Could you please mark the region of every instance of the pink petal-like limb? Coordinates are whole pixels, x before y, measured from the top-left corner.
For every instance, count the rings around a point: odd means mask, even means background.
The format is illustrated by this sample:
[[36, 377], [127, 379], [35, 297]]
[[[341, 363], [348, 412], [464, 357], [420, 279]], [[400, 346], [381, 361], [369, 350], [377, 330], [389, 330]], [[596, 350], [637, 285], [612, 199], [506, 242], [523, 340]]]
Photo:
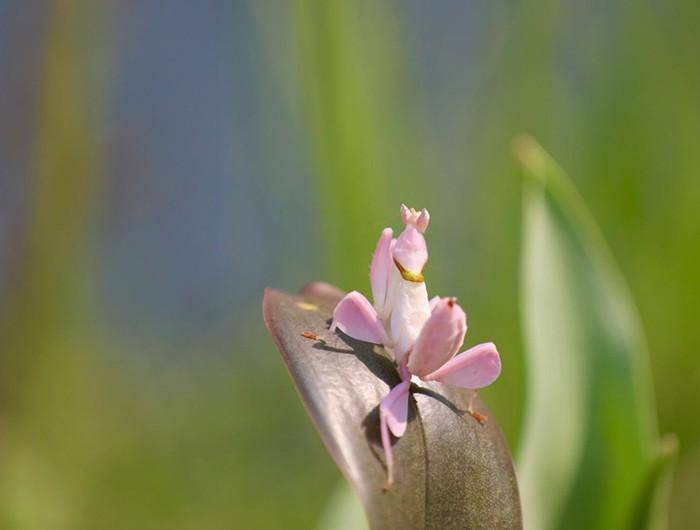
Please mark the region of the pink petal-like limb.
[[421, 377], [431, 374], [452, 358], [462, 345], [467, 328], [465, 313], [453, 298], [442, 298], [435, 305], [429, 317], [423, 326], [410, 353], [408, 361], [408, 368], [411, 373]]
[[330, 330], [333, 331], [337, 328], [354, 339], [377, 344], [386, 344], [390, 342], [383, 325], [376, 311], [365, 297], [357, 291], [351, 291], [336, 306], [333, 313], [333, 319]]
[[450, 360], [434, 372], [422, 378], [427, 381], [433, 380], [457, 387], [472, 389], [478, 389], [489, 385], [499, 376], [501, 369], [501, 364], [499, 355], [494, 344], [489, 342], [475, 346], [461, 353]]
[[373, 297], [376, 310], [381, 316], [385, 313], [387, 298], [387, 293], [391, 269], [393, 265], [390, 249], [393, 236], [393, 232], [391, 228], [385, 228], [382, 232], [377, 243], [372, 259], [370, 267], [370, 280]]
[[389, 431], [398, 438], [404, 434], [407, 425], [408, 403], [410, 380], [406, 380], [395, 386], [381, 402], [379, 407], [381, 440], [385, 456], [387, 471], [387, 480], [384, 488], [389, 489], [393, 483], [393, 455]]

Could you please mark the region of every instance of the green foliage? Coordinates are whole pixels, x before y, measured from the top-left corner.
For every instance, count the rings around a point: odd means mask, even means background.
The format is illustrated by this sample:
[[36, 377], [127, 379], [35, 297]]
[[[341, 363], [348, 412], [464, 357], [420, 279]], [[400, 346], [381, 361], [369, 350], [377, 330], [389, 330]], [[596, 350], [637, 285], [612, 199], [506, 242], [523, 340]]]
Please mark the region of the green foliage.
[[628, 526], [637, 505], [647, 505], [652, 493], [670, 450], [666, 447], [661, 458], [646, 345], [639, 320], [626, 285], [604, 240], [574, 188], [552, 159], [530, 138], [519, 139], [515, 149], [526, 176], [524, 209], [522, 293], [524, 334], [528, 361], [528, 384], [519, 474], [527, 526], [540, 529], [569, 528], [619, 529]]
[[663, 530], [668, 527], [669, 515], [669, 507], [672, 484], [672, 476], [678, 451], [678, 445], [677, 438], [673, 435], [666, 435], [661, 440], [651, 465], [648, 469], [629, 519], [628, 527], [632, 530]]
[[283, 85], [291, 95], [288, 102], [300, 116], [306, 134], [303, 141], [314, 172], [315, 201], [309, 204], [318, 209], [325, 262], [331, 279], [344, 287], [365, 283], [367, 263], [379, 232], [385, 225], [386, 211], [397, 212], [401, 201], [411, 203], [424, 202], [428, 189], [420, 169], [424, 152], [416, 139], [415, 104], [404, 80], [404, 59], [394, 5], [389, 2], [359, 2], [296, 0], [290, 10], [289, 36], [283, 37], [269, 23], [280, 14], [257, 3], [252, 7], [262, 24], [261, 29]]
[[0, 456], [0, 487], [6, 494], [0, 507], [0, 525], [4, 528], [40, 529], [47, 528], [75, 528], [81, 505], [81, 491], [88, 487], [87, 474], [95, 460], [101, 426], [92, 381], [97, 377], [96, 368], [87, 354], [91, 338], [88, 308], [89, 275], [85, 269], [86, 247], [99, 151], [88, 101], [87, 38], [91, 13], [85, 1], [56, 2], [50, 18], [47, 42], [49, 51], [43, 65], [39, 95], [37, 136], [29, 191], [31, 199], [30, 219], [25, 259], [5, 324], [0, 373], [2, 381], [3, 447]]
[[345, 480], [343, 480], [338, 483], [318, 524], [315, 530], [368, 530], [367, 524], [364, 511], [356, 495]]

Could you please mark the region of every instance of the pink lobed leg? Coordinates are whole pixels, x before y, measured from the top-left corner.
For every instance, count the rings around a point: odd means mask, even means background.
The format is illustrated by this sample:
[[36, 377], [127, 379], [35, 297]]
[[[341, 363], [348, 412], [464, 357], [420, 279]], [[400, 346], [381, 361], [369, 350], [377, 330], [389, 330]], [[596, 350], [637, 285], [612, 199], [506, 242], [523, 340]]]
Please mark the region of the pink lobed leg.
[[387, 470], [387, 480], [384, 486], [385, 490], [391, 488], [394, 479], [393, 474], [393, 453], [391, 445], [391, 441], [390, 432], [398, 438], [404, 434], [407, 424], [408, 400], [410, 384], [410, 380], [404, 380], [393, 388], [385, 398], [381, 401], [379, 410], [380, 418], [380, 431], [382, 444], [385, 455]]
[[457, 355], [435, 371], [421, 378], [427, 381], [434, 380], [457, 387], [472, 389], [478, 389], [489, 385], [499, 376], [501, 368], [500, 358], [494, 344], [489, 342], [475, 346]]
[[387, 344], [390, 342], [384, 327], [375, 310], [369, 302], [363, 295], [356, 291], [353, 291], [349, 293], [339, 302], [334, 310], [333, 319], [330, 330], [333, 331], [337, 328], [351, 337], [355, 339], [377, 344]]
[[370, 267], [370, 281], [374, 302], [378, 313], [383, 314], [385, 310], [387, 293], [389, 284], [390, 273], [393, 266], [390, 249], [393, 237], [393, 232], [391, 228], [385, 228], [382, 232], [377, 243], [372, 259]]
[[442, 366], [453, 357], [462, 345], [467, 328], [466, 315], [454, 298], [442, 298], [436, 302], [429, 317], [423, 326], [412, 348], [408, 361], [408, 368], [411, 373], [421, 377], [430, 374]]

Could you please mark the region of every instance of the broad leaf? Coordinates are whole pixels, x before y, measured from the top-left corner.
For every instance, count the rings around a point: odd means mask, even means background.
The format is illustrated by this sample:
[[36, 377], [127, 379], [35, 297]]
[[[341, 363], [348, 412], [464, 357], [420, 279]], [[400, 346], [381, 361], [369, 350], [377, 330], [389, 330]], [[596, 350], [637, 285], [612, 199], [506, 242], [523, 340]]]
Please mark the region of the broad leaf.
[[516, 149], [527, 177], [525, 183], [522, 276], [522, 305], [528, 377], [524, 435], [518, 461], [526, 527], [544, 530], [559, 528], [619, 529], [631, 526], [636, 505], [653, 468], [659, 445], [646, 347], [637, 313], [621, 274], [599, 230], [569, 180], [543, 150], [531, 139], [521, 139]]
[[[380, 401], [399, 380], [394, 364], [382, 349], [328, 331], [332, 309], [343, 294], [327, 284], [311, 284], [298, 296], [267, 289], [263, 302], [263, 312], [266, 324], [285, 362], [305, 406], [332, 457], [361, 500], [372, 529], [522, 528], [518, 490], [510, 455], [502, 434], [493, 418], [481, 425], [466, 412], [471, 393], [432, 383], [413, 384], [408, 427], [405, 434], [394, 444], [395, 484], [390, 491], [382, 491], [387, 474], [379, 438], [378, 406]], [[320, 336], [323, 340], [312, 340], [301, 335], [305, 332]], [[488, 413], [481, 402], [477, 401], [477, 410]]]
[[660, 441], [658, 454], [650, 469], [637, 498], [636, 506], [631, 518], [629, 530], [662, 530], [668, 527], [668, 512], [672, 481], [672, 474], [678, 451], [678, 442], [675, 435], [667, 435]]

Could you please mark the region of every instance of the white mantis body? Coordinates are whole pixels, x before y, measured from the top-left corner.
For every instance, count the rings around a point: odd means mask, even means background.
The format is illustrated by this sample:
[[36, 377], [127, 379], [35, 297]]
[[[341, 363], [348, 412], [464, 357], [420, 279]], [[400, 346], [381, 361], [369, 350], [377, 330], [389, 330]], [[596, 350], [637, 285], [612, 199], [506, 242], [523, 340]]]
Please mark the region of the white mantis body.
[[435, 297], [429, 300], [422, 271], [429, 257], [423, 234], [429, 225], [429, 212], [424, 209], [420, 212], [402, 205], [401, 213], [405, 228], [395, 240], [389, 227], [382, 231], [371, 262], [370, 279], [374, 302], [374, 306], [358, 291], [350, 292], [339, 302], [334, 311], [331, 330], [338, 329], [355, 339], [382, 345], [393, 355], [401, 380], [380, 403], [380, 429], [387, 469], [387, 490], [393, 483], [393, 457], [389, 432], [398, 438], [406, 431], [409, 393], [412, 377], [427, 381], [438, 381], [449, 385], [476, 390], [492, 383], [500, 375], [501, 365], [499, 355], [493, 343], [480, 344], [458, 354], [467, 330], [466, 315], [454, 298]]

